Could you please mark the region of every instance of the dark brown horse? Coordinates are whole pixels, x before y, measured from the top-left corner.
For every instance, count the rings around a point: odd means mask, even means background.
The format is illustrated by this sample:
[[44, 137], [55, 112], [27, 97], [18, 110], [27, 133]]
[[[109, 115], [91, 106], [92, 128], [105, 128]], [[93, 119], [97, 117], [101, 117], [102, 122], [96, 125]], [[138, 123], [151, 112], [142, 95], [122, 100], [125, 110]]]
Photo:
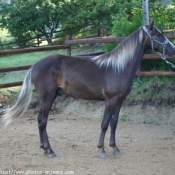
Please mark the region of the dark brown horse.
[[128, 95], [131, 90], [133, 78], [134, 77], [145, 51], [152, 49], [160, 52], [164, 55], [167, 54], [171, 56], [175, 54], [175, 47], [154, 25], [153, 19], [148, 25], [141, 27], [131, 35], [117, 47], [109, 53], [89, 59], [85, 59], [78, 57], [72, 57], [60, 55], [50, 55], [40, 60], [30, 68], [24, 80], [20, 95], [15, 105], [5, 111], [3, 118], [3, 122], [7, 125], [14, 119], [23, 114], [26, 110], [30, 102], [32, 91], [32, 86], [35, 86], [36, 91], [39, 95], [41, 105], [41, 109], [38, 118], [38, 123], [41, 146], [44, 150], [46, 155], [49, 157], [55, 157], [55, 154], [51, 148], [46, 129], [48, 117], [52, 104], [58, 95], [66, 94], [73, 97], [81, 99], [100, 100], [105, 101], [105, 107], [104, 116], [101, 125], [101, 132], [98, 145], [100, 149], [100, 157], [107, 157], [104, 148], [104, 142], [105, 134], [110, 122], [111, 130], [110, 141], [109, 145], [113, 148], [113, 152], [116, 156], [121, 153], [116, 145], [115, 136], [119, 112], [124, 99]]

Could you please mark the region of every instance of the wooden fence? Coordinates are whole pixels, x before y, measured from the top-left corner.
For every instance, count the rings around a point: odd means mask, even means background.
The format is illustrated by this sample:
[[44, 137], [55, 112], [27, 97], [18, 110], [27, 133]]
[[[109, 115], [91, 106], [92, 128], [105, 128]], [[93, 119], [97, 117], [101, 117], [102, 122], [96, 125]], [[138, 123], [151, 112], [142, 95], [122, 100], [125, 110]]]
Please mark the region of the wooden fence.
[[[67, 53], [69, 53], [70, 49], [70, 45], [56, 45], [39, 47], [42, 42], [43, 40], [44, 42], [43, 36], [45, 35], [38, 35], [36, 36], [25, 40], [15, 41], [10, 43], [0, 44], [0, 47], [6, 46], [15, 45], [19, 43], [31, 41], [30, 42], [33, 40], [37, 42], [32, 46], [33, 47], [29, 46], [26, 48], [17, 48], [9, 50], [4, 50], [0, 51], [0, 55], [14, 54], [23, 53], [35, 52], [39, 51], [54, 50], [63, 49], [67, 49]], [[83, 33], [85, 36], [87, 32], [95, 32], [95, 34], [93, 34], [94, 37], [101, 35], [101, 32], [105, 33], [102, 31], [106, 29], [104, 28], [103, 24], [102, 26], [100, 25], [96, 27], [93, 25], [87, 25], [85, 26], [78, 26], [71, 28], [66, 29], [55, 32], [56, 33], [64, 32], [67, 33], [71, 33], [71, 35], [67, 35], [67, 37], [70, 36], [72, 37], [73, 33], [74, 35], [81, 34], [83, 37]], [[23, 70], [26, 70], [30, 68], [32, 66], [30, 65], [27, 66], [13, 67], [8, 68], [4, 68], [0, 69], [0, 73], [7, 72]], [[0, 88], [4, 88], [8, 87], [19, 86], [23, 83], [21, 82], [16, 82], [12, 83], [0, 84]], [[74, 32], [78, 30], [83, 29], [83, 31], [79, 32]], [[103, 54], [101, 53], [97, 53], [93, 55]], [[57, 37], [52, 38], [54, 39], [58, 39], [58, 37]], [[66, 35], [62, 36], [60, 35], [59, 37], [63, 37]], [[91, 35], [86, 36], [88, 37], [93, 36]], [[72, 38], [67, 38], [70, 39]]]
[[[55, 35], [52, 39], [51, 45], [58, 44], [59, 42], [54, 43], [54, 41], [59, 39], [61, 38], [65, 38], [65, 35], [68, 33], [74, 34], [75, 35], [79, 34], [83, 35], [83, 34], [85, 35], [87, 32], [95, 32], [94, 37], [98, 36], [100, 31], [105, 29], [101, 29], [100, 26], [89, 25], [85, 25], [83, 26], [78, 26], [61, 30], [53, 32], [52, 34]], [[24, 48], [33, 47], [39, 47], [45, 45], [42, 43], [47, 41], [45, 35], [43, 34], [39, 34], [33, 37], [29, 37], [31, 38], [21, 40], [17, 40], [13, 42], [9, 42], [2, 44], [0, 44], [0, 48], [3, 48], [7, 46], [12, 47], [14, 49]], [[29, 41], [30, 45], [20, 46], [22, 47], [16, 47], [18, 46], [22, 43], [28, 43]], [[80, 31], [78, 32], [74, 32], [78, 30]], [[49, 35], [51, 34], [49, 33], [45, 33]], [[84, 39], [85, 37], [85, 36], [84, 37], [82, 36]], [[83, 30], [83, 31], [80, 30], [84, 29]]]
[[[97, 43], [101, 43], [116, 42], [120, 42], [124, 40], [125, 39], [124, 37], [114, 38], [109, 37], [101, 38], [75, 39], [73, 40], [71, 36], [69, 35], [67, 38], [66, 42], [65, 40], [65, 45], [59, 45], [42, 47], [32, 48], [20, 49], [16, 49], [10, 50], [0, 51], [0, 55], [9, 54], [24, 53], [28, 52], [32, 52], [48, 50], [63, 49], [67, 49], [67, 54], [70, 55], [71, 55], [71, 45], [74, 44], [78, 44]], [[168, 76], [170, 77], [175, 76], [175, 72], [146, 72], [138, 71], [136, 74], [136, 76]], [[25, 66], [6, 68], [0, 69], [0, 73], [5, 72], [22, 70], [26, 70], [30, 68], [32, 66], [30, 65], [26, 66]], [[23, 83], [21, 82], [13, 82], [15, 83], [1, 84], [0, 83], [0, 88], [3, 88], [15, 86], [19, 86]], [[145, 54], [143, 58], [144, 59], [161, 59], [159, 55], [155, 54]], [[89, 57], [88, 56], [90, 57], [101, 54], [103, 53], [92, 53], [94, 54], [89, 54], [83, 56]], [[175, 35], [171, 34], [169, 34], [165, 36], [170, 39], [175, 39]], [[175, 58], [175, 54], [173, 57], [169, 57], [166, 59], [170, 59]]]
[[[72, 40], [71, 38], [73, 37], [69, 36], [65, 42], [65, 44], [70, 46], [67, 50], [69, 51], [67, 53], [70, 57], [71, 53], [71, 46], [73, 44], [80, 44], [97, 43], [104, 43], [117, 42], [121, 42], [126, 38], [124, 37], [116, 37], [118, 38], [112, 37], [96, 38], [80, 39], [76, 39]], [[171, 77], [175, 76], [175, 72], [149, 72], [137, 71], [136, 76], [167, 76]], [[161, 59], [161, 57], [157, 54], [145, 54], [143, 57], [143, 59]], [[168, 34], [166, 35], [165, 36], [169, 39], [175, 39], [175, 34]], [[167, 57], [167, 59], [170, 59], [175, 58], [175, 55], [171, 57]]]

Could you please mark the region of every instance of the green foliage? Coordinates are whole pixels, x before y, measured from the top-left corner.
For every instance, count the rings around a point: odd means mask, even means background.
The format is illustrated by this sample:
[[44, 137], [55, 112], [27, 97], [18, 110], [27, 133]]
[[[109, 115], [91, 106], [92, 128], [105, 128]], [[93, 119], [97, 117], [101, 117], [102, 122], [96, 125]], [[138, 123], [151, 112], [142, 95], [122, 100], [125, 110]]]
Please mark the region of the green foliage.
[[125, 17], [117, 18], [115, 22], [114, 20], [113, 32], [114, 36], [126, 37], [127, 36], [134, 32], [135, 30], [143, 24], [142, 19], [141, 20], [140, 15], [135, 15], [134, 17], [133, 15], [130, 22], [127, 17]]
[[[141, 21], [142, 17], [142, 10], [141, 8], [137, 6], [133, 6], [126, 3], [127, 4], [123, 4], [123, 8], [122, 6], [120, 13], [119, 13], [116, 18], [112, 18], [114, 19], [112, 31], [112, 35], [118, 37], [124, 37], [128, 36], [133, 32], [140, 26], [144, 23]], [[150, 19], [155, 19], [155, 24], [159, 29], [163, 31], [165, 29], [174, 29], [175, 27], [175, 15], [174, 17], [175, 11], [175, 5], [171, 4], [172, 5], [165, 5], [163, 4], [159, 1], [149, 1], [149, 11]], [[167, 65], [164, 61], [160, 60], [151, 60], [153, 61], [147, 60], [143, 60], [142, 65], [142, 70], [145, 71], [151, 71], [149, 70], [155, 71], [159, 70], [166, 71], [174, 71], [174, 70], [171, 66]], [[106, 52], [108, 52], [118, 45], [118, 43], [107, 43], [106, 45], [105, 43], [105, 48]], [[171, 62], [175, 64], [175, 60], [171, 60]], [[168, 33], [167, 31], [173, 32], [170, 30], [166, 30], [166, 33]], [[134, 2], [131, 3], [134, 4]]]
[[[156, 60], [150, 60], [152, 61], [148, 60], [142, 60], [142, 71], [174, 71], [174, 68], [173, 68], [164, 61], [160, 59]], [[171, 59], [170, 62], [174, 64], [175, 64], [175, 60], [173, 59]]]
[[139, 86], [135, 79], [133, 84], [131, 93], [127, 96], [127, 101], [131, 100], [134, 102], [139, 103], [137, 102], [146, 103], [150, 103], [150, 104], [157, 101], [161, 101], [161, 103], [166, 103], [166, 99], [170, 97], [173, 101], [175, 97], [175, 96], [173, 92], [174, 90], [174, 83], [175, 78], [173, 77], [158, 77], [154, 76], [156, 77], [142, 77], [142, 82]]
[[119, 120], [124, 121], [126, 121], [126, 115], [123, 114], [119, 116]]
[[[113, 22], [113, 26], [112, 30], [113, 36], [120, 37], [126, 37], [132, 33], [140, 27], [143, 23], [142, 19], [140, 18], [140, 14], [136, 15], [133, 15], [131, 19], [131, 20], [130, 22], [126, 16], [124, 16], [115, 18], [115, 21]], [[120, 43], [107, 43], [106, 45], [105, 43], [105, 48], [106, 52], [109, 52], [110, 51], [118, 45]]]
[[64, 50], [54, 50], [50, 51], [35, 52], [19, 54], [1, 55], [0, 58], [0, 68], [4, 68], [11, 67], [20, 66], [31, 65], [35, 63], [40, 59], [43, 57], [53, 54], [64, 54], [62, 55], [66, 54], [66, 51]]
[[[113, 20], [118, 20], [124, 24], [126, 18], [130, 23], [135, 23], [136, 19], [133, 18], [136, 16], [140, 19], [142, 19], [142, 2], [138, 0], [129, 0], [125, 1], [119, 0], [89, 0], [87, 1], [77, 0], [18, 0], [8, 1], [12, 3], [2, 4], [2, 1], [0, 1], [0, 12], [1, 16], [0, 21], [1, 28], [5, 28], [17, 39], [27, 39], [35, 36], [38, 34], [42, 34], [47, 40], [49, 44], [53, 44], [52, 40], [53, 34], [58, 28], [61, 29], [74, 28], [68, 31], [56, 34], [59, 36], [67, 34], [71, 32], [79, 32], [81, 27], [75, 28], [77, 26], [84, 26], [91, 24], [98, 27], [101, 22], [107, 30], [107, 31], [111, 31], [113, 24]], [[175, 9], [173, 5], [169, 6], [160, 4], [160, 0], [149, 0], [150, 18], [156, 18], [156, 24], [160, 29], [167, 28], [175, 28], [175, 19], [174, 12], [175, 14]], [[128, 24], [128, 27], [124, 28], [124, 32], [120, 33], [118, 30], [117, 36], [129, 35], [130, 31], [132, 34], [132, 26]], [[20, 45], [26, 44], [25, 42]]]
[[63, 5], [64, 13], [64, 14], [61, 21], [62, 27], [63, 29], [67, 28], [71, 28], [77, 26], [84, 26], [88, 24], [92, 24], [97, 26], [101, 23], [103, 23], [108, 30], [111, 26], [112, 22], [112, 15], [117, 13], [118, 9], [119, 9], [116, 4], [116, 1], [112, 0], [90, 0], [86, 1], [78, 0], [70, 0], [72, 1], [67, 1], [67, 3]]
[[147, 120], [143, 123], [147, 124], [151, 124], [153, 122], [149, 120]]
[[[164, 34], [168, 33], [172, 33], [172, 30], [170, 30], [175, 28], [175, 15], [174, 17], [175, 11], [175, 5], [171, 4], [169, 5], [165, 5], [159, 2], [153, 2], [155, 3], [150, 3], [149, 8], [150, 6], [149, 12], [150, 10], [150, 18], [154, 18], [155, 20], [155, 24]], [[157, 70], [162, 71], [174, 71], [174, 70], [171, 66], [166, 64], [164, 61], [160, 60], [151, 60], [153, 61], [147, 60], [143, 60], [142, 69], [144, 71], [148, 70], [157, 71]], [[175, 60], [170, 59], [173, 64], [175, 64]], [[173, 40], [172, 42], [174, 42]]]
[[9, 35], [8, 30], [4, 29], [0, 30], [0, 50], [10, 49], [11, 47], [11, 45], [2, 45], [7, 42], [14, 41], [14, 38]]
[[166, 29], [174, 29], [175, 27], [175, 15], [174, 17], [175, 11], [175, 5], [171, 4], [172, 5], [165, 5], [160, 2], [153, 2], [155, 3], [150, 3], [149, 6], [149, 12], [150, 18], [152, 18], [156, 19], [155, 23], [157, 27], [161, 30]]
[[7, 4], [3, 4], [1, 3], [0, 11], [2, 16], [1, 20], [0, 18], [1, 27], [6, 28], [7, 28], [12, 35], [18, 39], [25, 39], [30, 38], [34, 36], [36, 36], [36, 34], [43, 34], [46, 38], [49, 44], [51, 44], [52, 40], [53, 33], [58, 27], [60, 19], [62, 15], [62, 9], [61, 7], [64, 0], [57, 0], [59, 1], [51, 0], [36, 0], [38, 1], [32, 0], [25, 0], [27, 1], [19, 0], [13, 0], [11, 3]]
[[[119, 8], [116, 4], [121, 1], [107, 0], [91, 0], [87, 1], [77, 0], [36, 0], [25, 0], [27, 1], [19, 0], [14, 0], [7, 4], [2, 4], [1, 0], [0, 13], [1, 15], [0, 24], [2, 28], [7, 28], [12, 35], [17, 39], [27, 39], [34, 36], [38, 34], [44, 35], [48, 42], [48, 44], [52, 44], [53, 32], [60, 28], [64, 29], [71, 28], [78, 26], [83, 26], [91, 24], [98, 26], [100, 22], [103, 23], [108, 31], [111, 27], [112, 21], [112, 15], [117, 13]], [[71, 29], [71, 32], [76, 32], [80, 30], [80, 28]], [[65, 34], [70, 33], [70, 30], [62, 33]]]
[[[141, 2], [136, 0], [132, 0], [124, 3], [121, 3], [121, 2], [117, 4], [119, 9], [117, 14], [114, 17], [113, 15], [113, 20], [112, 25], [113, 23], [112, 31], [112, 35], [116, 37], [125, 37], [129, 35], [135, 31], [139, 26], [143, 24], [142, 19], [142, 15]], [[108, 43], [106, 44], [105, 45], [105, 51], [108, 52], [110, 51], [118, 45], [120, 43]]]

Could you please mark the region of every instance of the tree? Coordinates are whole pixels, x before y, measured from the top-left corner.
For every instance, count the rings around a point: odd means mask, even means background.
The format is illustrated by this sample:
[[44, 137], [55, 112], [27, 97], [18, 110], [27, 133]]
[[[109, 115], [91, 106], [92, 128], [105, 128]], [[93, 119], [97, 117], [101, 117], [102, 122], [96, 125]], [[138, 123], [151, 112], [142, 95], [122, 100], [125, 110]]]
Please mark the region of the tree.
[[[2, 28], [6, 27], [13, 36], [18, 39], [23, 39], [29, 38], [37, 34], [41, 34], [45, 36], [49, 44], [52, 44], [52, 39], [53, 33], [58, 27], [63, 29], [72, 28], [78, 26], [85, 26], [91, 24], [97, 27], [99, 24], [103, 24], [108, 31], [112, 28], [112, 24], [113, 16], [116, 16], [117, 13], [125, 13], [131, 16], [131, 10], [133, 6], [140, 4], [138, 0], [129, 0], [125, 3], [121, 0], [89, 0], [87, 1], [77, 0], [18, 0], [8, 1], [12, 3], [5, 4], [1, 3], [0, 12], [2, 15], [0, 22]], [[76, 31], [80, 30], [80, 28], [77, 28]]]
[[175, 9], [175, 5], [171, 4], [167, 5], [163, 4], [160, 2], [157, 2], [150, 4], [150, 8], [149, 6], [150, 12], [150, 18], [155, 18], [156, 20], [156, 25], [159, 29], [163, 30], [164, 29], [174, 29], [175, 27], [175, 15], [174, 17]]
[[1, 3], [1, 9], [0, 11], [2, 15], [2, 17], [0, 21], [1, 25], [1, 27], [6, 28], [7, 28], [12, 35], [13, 36], [18, 39], [24, 39], [29, 38], [36, 35], [37, 34], [41, 34], [45, 36], [49, 45], [53, 44], [52, 43], [52, 39], [53, 33], [59, 27], [60, 19], [62, 15], [62, 6], [65, 0], [26, 0], [13, 0], [10, 4], [5, 4]]
[[45, 36], [49, 44], [52, 44], [52, 39], [53, 33], [59, 26], [61, 24], [62, 29], [75, 27], [78, 26], [82, 26], [90, 24], [96, 25], [96, 26], [102, 23], [109, 28], [112, 26], [112, 15], [117, 12], [118, 8], [117, 8], [115, 0], [91, 0], [87, 1], [77, 0], [27, 0], [13, 0], [11, 3], [3, 4], [1, 0], [0, 14], [2, 14], [2, 18], [0, 19], [0, 23], [2, 28], [7, 28], [12, 35], [13, 36], [18, 39], [24, 39], [29, 38], [37, 34], [41, 34]]
[[62, 20], [62, 27], [64, 28], [68, 28], [76, 26], [85, 25], [89, 24], [98, 25], [101, 23], [106, 24], [106, 25], [111, 23], [112, 19], [112, 15], [118, 11], [118, 8], [116, 8], [116, 1], [114, 0], [90, 0], [86, 1], [78, 0], [70, 0], [72, 1], [67, 1], [67, 3], [63, 5], [63, 9], [64, 13]]
[[130, 0], [126, 1], [118, 0], [90, 0], [86, 1], [78, 0], [69, 0], [71, 1], [67, 1], [67, 3], [62, 6], [64, 15], [63, 16], [61, 20], [62, 27], [63, 29], [67, 28], [71, 28], [77, 26], [85, 26], [89, 24], [92, 24], [97, 27], [101, 24], [103, 24], [108, 31], [111, 31], [112, 27], [113, 18], [118, 14], [123, 14], [125, 13], [132, 17], [132, 16], [131, 12], [134, 7], [137, 8], [140, 4], [140, 8], [141, 8], [141, 4], [139, 0]]
[[[53, 34], [58, 28], [65, 29], [70, 28], [74, 28], [77, 26], [86, 26], [91, 24], [97, 27], [101, 24], [109, 31], [111, 31], [115, 17], [122, 18], [120, 17], [125, 16], [131, 23], [133, 16], [139, 13], [142, 19], [142, 5], [141, 1], [137, 0], [129, 0], [125, 1], [119, 0], [90, 0], [86, 1], [78, 0], [19, 0], [7, 0], [8, 3], [3, 4], [4, 0], [1, 0], [0, 13], [2, 16], [0, 22], [1, 28], [7, 28], [12, 35], [13, 36], [18, 39], [25, 39], [30, 38], [39, 34], [44, 35], [50, 45], [52, 44], [52, 40]], [[158, 6], [155, 8], [154, 4], [156, 4], [158, 0], [150, 0], [149, 2], [153, 4], [150, 7], [150, 17], [156, 14], [160, 17], [162, 16], [157, 13]], [[75, 31], [79, 31], [81, 29], [76, 27]], [[171, 13], [173, 16], [174, 9], [171, 9]], [[170, 10], [165, 12], [170, 15]]]

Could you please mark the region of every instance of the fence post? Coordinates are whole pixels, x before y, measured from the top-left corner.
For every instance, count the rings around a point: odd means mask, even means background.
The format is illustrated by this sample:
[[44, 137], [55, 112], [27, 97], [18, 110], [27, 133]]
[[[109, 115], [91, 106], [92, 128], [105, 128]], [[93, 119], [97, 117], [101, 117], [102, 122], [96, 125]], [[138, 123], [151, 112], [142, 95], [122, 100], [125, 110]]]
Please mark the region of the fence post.
[[103, 24], [104, 23], [100, 23], [98, 29], [98, 37], [102, 37], [107, 36], [107, 31]]
[[40, 35], [38, 33], [37, 35], [37, 44], [38, 48], [40, 44], [39, 38], [40, 40]]
[[[72, 40], [72, 31], [71, 33], [66, 35], [66, 40]], [[69, 45], [69, 48], [67, 50], [67, 56], [71, 56], [71, 45]]]
[[[148, 0], [142, 0], [142, 4], [143, 14], [143, 21], [147, 22], [148, 24], [149, 22], [149, 13]], [[137, 83], [140, 85], [142, 81], [141, 82], [142, 77], [141, 76], [137, 76]], [[138, 69], [137, 72], [140, 72], [141, 70], [141, 64], [140, 64]]]
[[[139, 86], [142, 82], [142, 77], [141, 76], [137, 76], [137, 82]], [[141, 64], [140, 64], [136, 72], [137, 74], [137, 72], [141, 72]]]

